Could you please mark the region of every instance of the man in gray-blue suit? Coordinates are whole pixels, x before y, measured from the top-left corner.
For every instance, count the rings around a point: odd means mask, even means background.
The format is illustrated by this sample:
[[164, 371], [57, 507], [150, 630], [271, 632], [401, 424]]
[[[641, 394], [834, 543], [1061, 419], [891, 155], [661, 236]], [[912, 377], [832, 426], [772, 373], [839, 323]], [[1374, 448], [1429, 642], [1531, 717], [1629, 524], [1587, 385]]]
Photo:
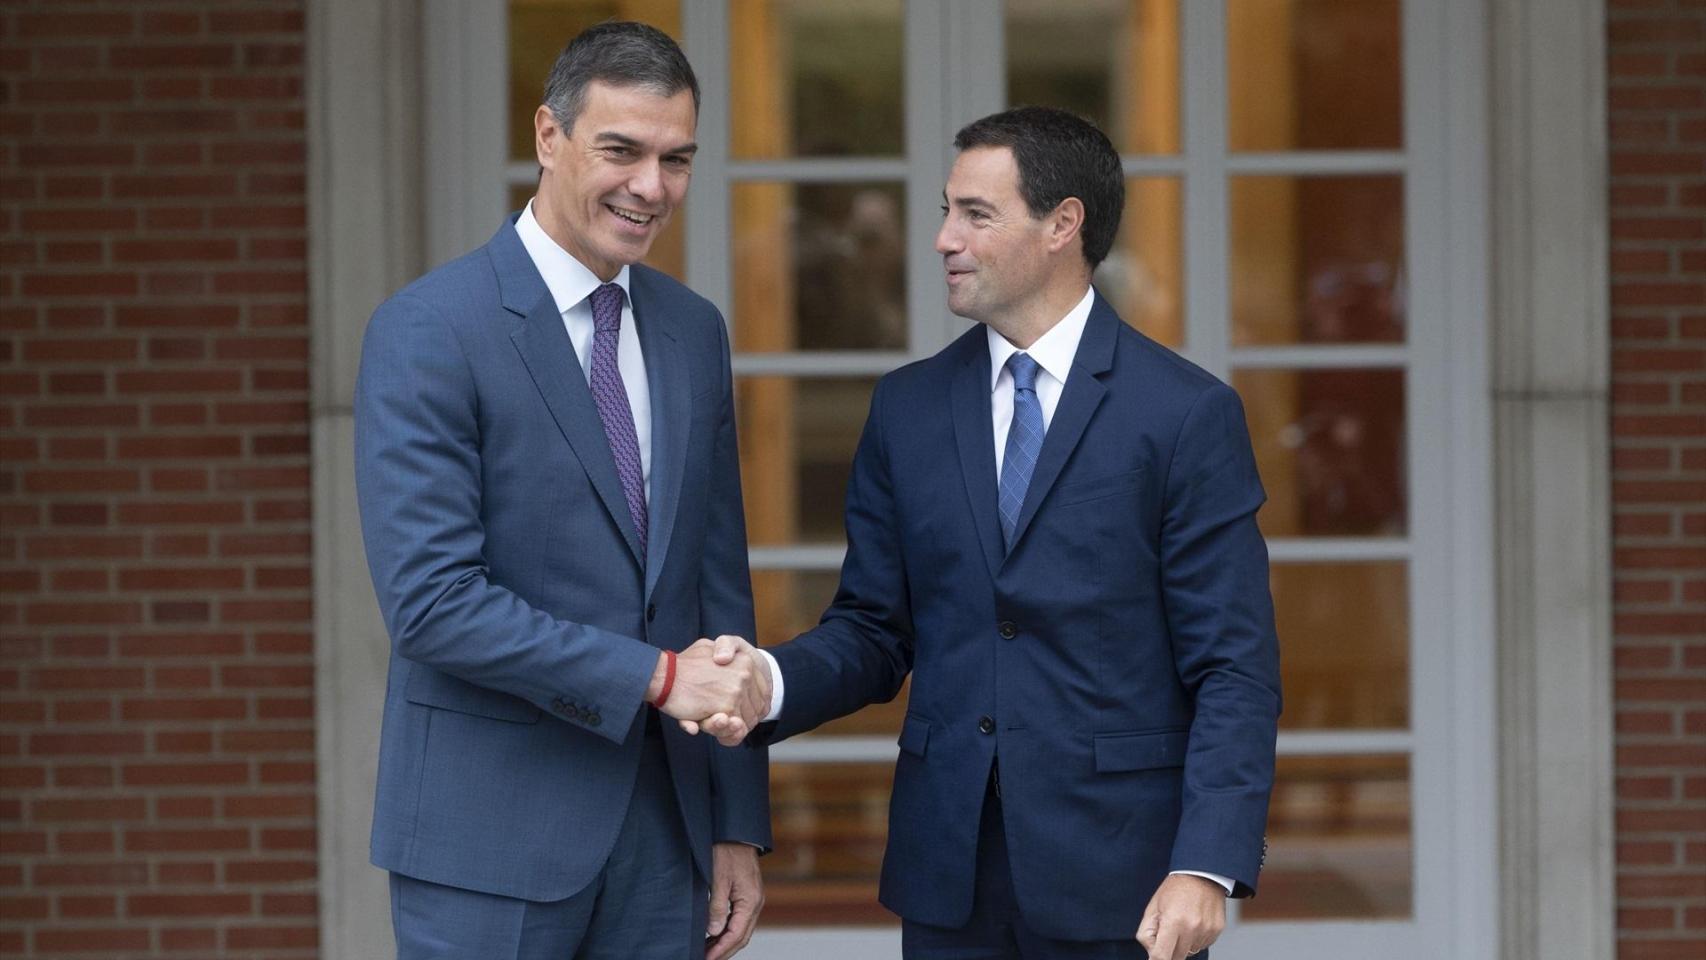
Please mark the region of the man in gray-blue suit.
[[371, 855], [388, 872], [400, 958], [723, 958], [746, 945], [762, 899], [756, 856], [770, 844], [765, 751], [688, 735], [678, 724], [725, 711], [749, 724], [768, 708], [768, 674], [744, 652], [732, 664], [713, 664], [709, 636], [753, 631], [726, 328], [716, 308], [678, 283], [638, 263], [685, 194], [691, 172], [699, 93], [690, 65], [667, 35], [636, 23], [605, 23], [574, 38], [555, 63], [534, 123], [541, 182], [532, 201], [485, 245], [412, 283], [377, 309], [366, 333], [356, 398], [356, 466], [364, 538], [375, 588], [392, 639]]

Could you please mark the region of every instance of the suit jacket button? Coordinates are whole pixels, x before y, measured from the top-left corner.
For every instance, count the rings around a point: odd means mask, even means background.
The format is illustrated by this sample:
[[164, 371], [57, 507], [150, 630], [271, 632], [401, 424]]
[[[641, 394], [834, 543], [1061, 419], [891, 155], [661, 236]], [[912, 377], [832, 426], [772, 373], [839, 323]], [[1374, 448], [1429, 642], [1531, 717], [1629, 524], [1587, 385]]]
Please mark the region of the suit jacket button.
[[648, 623], [655, 621], [656, 611], [655, 603], [648, 603], [645, 616]]
[[985, 715], [980, 718], [978, 722], [978, 728], [981, 733], [986, 734], [994, 733], [995, 723], [991, 717]]
[[565, 702], [560, 698], [554, 698], [550, 704], [551, 708], [554, 712], [561, 713], [567, 712]]
[[1016, 624], [1011, 621], [1004, 620], [999, 623], [998, 628], [999, 635], [1004, 639], [1013, 639], [1018, 633]]
[[601, 721], [600, 715], [596, 713], [591, 713], [585, 717], [586, 723], [592, 726], [598, 726]]

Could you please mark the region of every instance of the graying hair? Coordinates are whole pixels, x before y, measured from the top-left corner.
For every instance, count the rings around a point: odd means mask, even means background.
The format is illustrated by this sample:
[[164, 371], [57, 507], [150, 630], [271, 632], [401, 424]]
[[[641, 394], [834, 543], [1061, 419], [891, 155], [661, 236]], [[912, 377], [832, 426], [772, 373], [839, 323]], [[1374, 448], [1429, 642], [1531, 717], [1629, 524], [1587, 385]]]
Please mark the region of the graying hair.
[[557, 58], [545, 84], [543, 101], [566, 134], [572, 134], [573, 126], [585, 104], [587, 86], [595, 80], [618, 87], [641, 87], [667, 98], [687, 89], [691, 91], [696, 117], [701, 95], [692, 67], [674, 40], [653, 26], [631, 21], [609, 21], [590, 27], [569, 41]]

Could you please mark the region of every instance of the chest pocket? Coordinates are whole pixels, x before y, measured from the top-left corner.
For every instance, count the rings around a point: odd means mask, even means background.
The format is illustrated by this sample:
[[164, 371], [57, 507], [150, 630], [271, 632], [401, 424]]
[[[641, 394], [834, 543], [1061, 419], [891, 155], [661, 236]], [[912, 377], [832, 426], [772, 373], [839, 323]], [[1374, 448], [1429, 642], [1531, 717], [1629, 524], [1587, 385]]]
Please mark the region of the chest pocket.
[[1123, 495], [1133, 495], [1140, 489], [1145, 472], [1142, 468], [1133, 471], [1061, 484], [1055, 488], [1053, 499], [1056, 506], [1063, 506], [1093, 502]]

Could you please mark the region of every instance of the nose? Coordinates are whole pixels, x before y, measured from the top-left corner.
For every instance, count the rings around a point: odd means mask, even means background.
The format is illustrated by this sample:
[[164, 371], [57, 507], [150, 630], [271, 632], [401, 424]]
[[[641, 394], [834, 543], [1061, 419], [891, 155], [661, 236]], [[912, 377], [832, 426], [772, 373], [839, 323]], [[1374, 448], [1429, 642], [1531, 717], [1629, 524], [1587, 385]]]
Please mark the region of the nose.
[[944, 221], [935, 238], [935, 249], [938, 254], [947, 255], [957, 252], [963, 248], [957, 232], [953, 227], [952, 221], [949, 219]]
[[661, 164], [657, 158], [651, 158], [638, 164], [628, 184], [629, 191], [646, 203], [656, 203], [662, 200], [663, 188]]

